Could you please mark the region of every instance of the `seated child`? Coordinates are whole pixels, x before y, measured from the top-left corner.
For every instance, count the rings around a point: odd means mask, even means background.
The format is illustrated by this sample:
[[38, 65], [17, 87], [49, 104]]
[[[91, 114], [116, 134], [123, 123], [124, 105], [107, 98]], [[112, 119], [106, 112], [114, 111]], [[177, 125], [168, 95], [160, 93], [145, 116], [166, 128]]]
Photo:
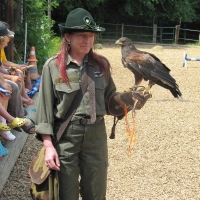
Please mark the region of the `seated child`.
[[[16, 137], [10, 132], [11, 128], [19, 127], [22, 126], [26, 123], [27, 119], [17, 118], [12, 117], [6, 110], [10, 96], [11, 92], [11, 88], [9, 84], [7, 84], [3, 78], [1, 72], [0, 75], [0, 84], [4, 84], [2, 85], [4, 86], [0, 85], [0, 134], [4, 139], [9, 140], [14, 140]], [[1, 142], [0, 143], [0, 159], [4, 156], [8, 154], [8, 149], [3, 146]], [[7, 126], [6, 122], [7, 120], [8, 124]]]
[[[15, 136], [10, 132], [11, 128], [14, 128], [23, 126], [27, 121], [27, 119], [23, 118], [15, 118], [10, 115], [6, 110], [7, 110], [8, 101], [10, 97], [11, 93], [11, 87], [8, 83], [7, 84], [3, 78], [1, 72], [0, 74], [0, 134], [4, 139], [9, 140], [14, 140], [15, 138]], [[5, 123], [9, 122], [8, 123], [8, 124]]]

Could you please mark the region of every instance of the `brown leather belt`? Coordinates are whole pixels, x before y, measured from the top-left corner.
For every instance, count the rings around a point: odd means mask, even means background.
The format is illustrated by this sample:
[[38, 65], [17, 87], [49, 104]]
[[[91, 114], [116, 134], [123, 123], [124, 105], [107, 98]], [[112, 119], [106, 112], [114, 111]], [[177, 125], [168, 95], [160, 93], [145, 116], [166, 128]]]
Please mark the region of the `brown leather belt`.
[[91, 119], [89, 118], [82, 118], [78, 120], [72, 121], [71, 120], [71, 124], [76, 124], [85, 125], [83, 126], [87, 125], [94, 124], [99, 122], [103, 120], [105, 118], [102, 116], [98, 116], [97, 115], [96, 120], [95, 122], [91, 122]]

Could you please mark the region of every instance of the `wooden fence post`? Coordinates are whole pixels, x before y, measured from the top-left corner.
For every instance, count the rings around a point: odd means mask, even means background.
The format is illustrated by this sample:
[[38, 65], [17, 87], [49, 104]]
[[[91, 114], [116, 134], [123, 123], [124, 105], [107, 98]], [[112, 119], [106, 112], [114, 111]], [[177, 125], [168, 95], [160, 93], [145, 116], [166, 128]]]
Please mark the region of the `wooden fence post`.
[[157, 33], [157, 24], [153, 24], [153, 43], [156, 43]]
[[162, 43], [162, 38], [163, 32], [163, 28], [160, 28], [160, 43]]
[[122, 22], [122, 28], [121, 37], [123, 37], [124, 28], [124, 24]]
[[200, 32], [199, 34], [199, 45], [200, 43]]
[[175, 28], [175, 44], [178, 44], [179, 37], [180, 25], [176, 25]]
[[184, 45], [186, 42], [186, 31], [185, 28], [186, 30], [186, 25], [184, 23]]
[[116, 31], [115, 38], [118, 39], [118, 29], [119, 27], [117, 23], [116, 27]]

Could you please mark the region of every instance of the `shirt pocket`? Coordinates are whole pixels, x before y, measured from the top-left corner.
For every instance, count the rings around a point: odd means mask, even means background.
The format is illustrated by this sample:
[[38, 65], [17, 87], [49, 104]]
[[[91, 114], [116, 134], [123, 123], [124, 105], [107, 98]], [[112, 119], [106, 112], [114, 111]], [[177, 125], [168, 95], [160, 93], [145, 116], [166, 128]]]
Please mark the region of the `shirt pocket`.
[[95, 89], [96, 105], [96, 110], [99, 111], [105, 110], [105, 100], [104, 95], [106, 84], [104, 76], [100, 76], [102, 77], [95, 77]]
[[106, 85], [105, 83], [105, 79], [104, 76], [100, 76], [102, 77], [95, 77], [95, 88], [97, 89], [104, 90]]
[[69, 84], [71, 85], [69, 86], [65, 84], [67, 83], [60, 83], [55, 85], [55, 94], [57, 98], [55, 99], [57, 99], [55, 104], [57, 112], [56, 117], [63, 119], [65, 116], [74, 99], [77, 92], [80, 88], [80, 86], [79, 82], [74, 82]]
[[59, 92], [70, 93], [74, 92], [80, 89], [80, 85], [79, 82], [71, 82], [69, 87], [66, 83], [59, 83], [55, 85], [55, 90]]

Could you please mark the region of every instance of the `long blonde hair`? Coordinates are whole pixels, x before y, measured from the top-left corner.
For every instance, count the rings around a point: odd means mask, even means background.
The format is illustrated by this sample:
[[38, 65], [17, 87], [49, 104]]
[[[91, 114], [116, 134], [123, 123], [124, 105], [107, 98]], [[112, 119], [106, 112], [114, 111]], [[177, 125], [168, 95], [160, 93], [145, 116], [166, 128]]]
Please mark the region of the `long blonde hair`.
[[3, 36], [0, 36], [0, 51], [2, 49], [1, 46], [3, 42], [9, 42], [11, 38], [7, 35]]

